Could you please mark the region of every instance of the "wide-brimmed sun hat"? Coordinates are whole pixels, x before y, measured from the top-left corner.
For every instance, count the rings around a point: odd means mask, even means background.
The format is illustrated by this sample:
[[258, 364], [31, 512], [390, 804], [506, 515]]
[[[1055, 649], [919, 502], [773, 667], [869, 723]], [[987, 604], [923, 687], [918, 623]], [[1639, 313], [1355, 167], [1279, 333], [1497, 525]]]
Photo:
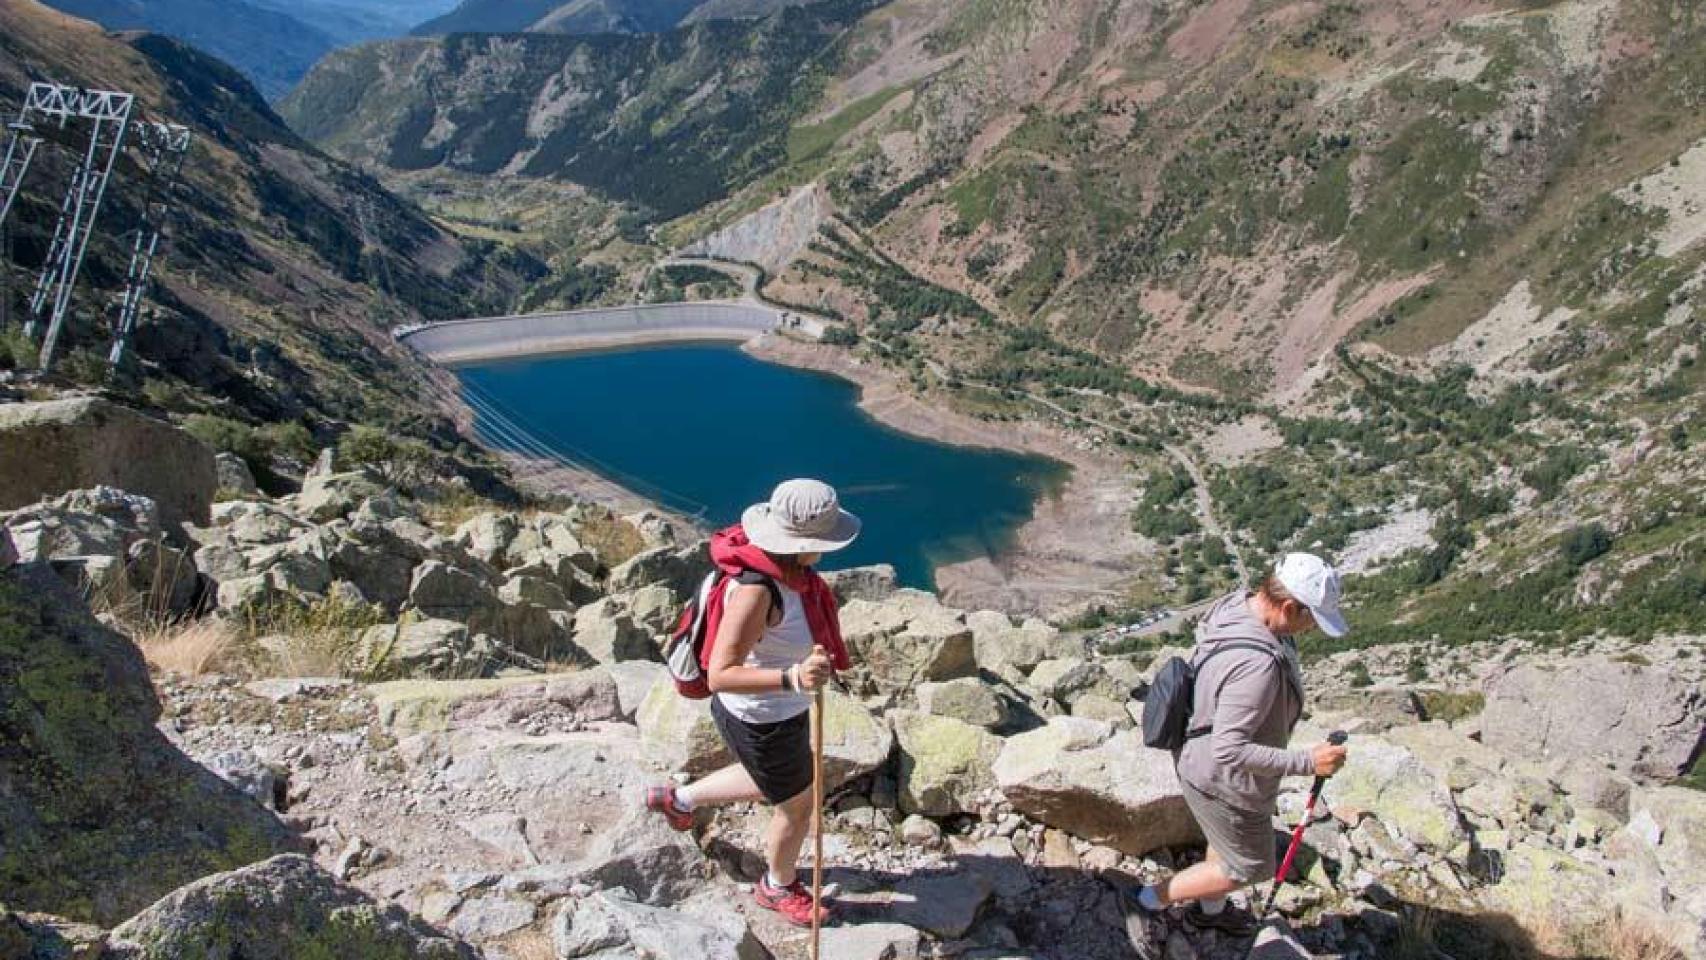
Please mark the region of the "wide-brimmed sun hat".
[[792, 479], [777, 486], [768, 502], [754, 505], [743, 512], [741, 522], [749, 541], [767, 552], [780, 555], [832, 552], [848, 546], [860, 532], [861, 522], [857, 516], [841, 509], [836, 491], [826, 483], [810, 479]]

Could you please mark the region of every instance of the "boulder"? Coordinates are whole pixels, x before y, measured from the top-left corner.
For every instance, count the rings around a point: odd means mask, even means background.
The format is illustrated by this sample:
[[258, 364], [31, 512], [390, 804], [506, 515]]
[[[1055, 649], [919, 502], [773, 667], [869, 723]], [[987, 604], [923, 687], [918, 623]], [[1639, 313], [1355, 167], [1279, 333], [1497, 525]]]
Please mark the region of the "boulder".
[[382, 677], [436, 679], [477, 677], [485, 672], [486, 665], [478, 659], [477, 647], [466, 624], [446, 619], [428, 619], [373, 627], [364, 631], [357, 642], [355, 660], [361, 672], [369, 676]]
[[609, 574], [608, 583], [610, 593], [625, 593], [653, 584], [663, 584], [679, 597], [689, 597], [711, 569], [708, 553], [701, 544], [685, 547], [663, 546], [644, 551], [612, 569]]
[[866, 923], [827, 927], [821, 931], [821, 947], [823, 955], [838, 960], [919, 960], [921, 945], [921, 935], [918, 929], [898, 923]]
[[1139, 856], [1161, 847], [1200, 842], [1202, 836], [1183, 801], [1169, 755], [1145, 747], [1136, 731], [1117, 732], [1107, 723], [1072, 717], [1053, 717], [1046, 726], [1008, 739], [992, 769], [999, 788], [1018, 812], [1094, 843]]
[[661, 651], [652, 634], [638, 626], [618, 600], [606, 598], [580, 608], [574, 614], [573, 637], [575, 645], [596, 662], [605, 664], [628, 660], [645, 660], [662, 661]]
[[891, 564], [879, 564], [839, 570], [823, 572], [822, 576], [831, 588], [839, 603], [844, 605], [854, 599], [879, 602], [891, 596], [898, 588], [898, 573]]
[[617, 688], [620, 719], [633, 721], [640, 707], [655, 685], [662, 683], [668, 684], [674, 689], [667, 670], [662, 664], [649, 661], [623, 661], [603, 666], [604, 670], [613, 680]]
[[1613, 878], [1605, 871], [1582, 862], [1562, 851], [1518, 843], [1500, 856], [1502, 868], [1497, 883], [1479, 892], [1482, 903], [1489, 912], [1503, 912], [1530, 922], [1544, 921], [1565, 928], [1562, 933], [1578, 937], [1610, 922], [1616, 911]]
[[1446, 853], [1468, 839], [1456, 804], [1446, 784], [1411, 751], [1380, 738], [1358, 736], [1351, 743], [1351, 759], [1340, 773], [1329, 780], [1322, 794], [1330, 809], [1351, 823], [1358, 813], [1368, 813], [1409, 842], [1436, 853]]
[[680, 696], [671, 683], [658, 683], [652, 687], [635, 716], [641, 739], [641, 749], [646, 757], [670, 770], [698, 777], [732, 763], [733, 758], [724, 745], [711, 716], [709, 700], [691, 700]]
[[458, 620], [466, 623], [477, 615], [491, 611], [500, 604], [494, 591], [475, 575], [437, 560], [427, 560], [414, 569], [408, 595], [410, 605], [428, 617]]
[[238, 870], [201, 879], [161, 899], [113, 931], [110, 949], [116, 960], [174, 960], [195, 957], [259, 960], [295, 960], [306, 957], [407, 957], [434, 960], [472, 960], [477, 955], [466, 945], [436, 932], [395, 905], [381, 905], [367, 895], [340, 882], [304, 856], [284, 855]]
[[1130, 688], [1129, 684], [1123, 685], [1115, 681], [1101, 663], [1078, 658], [1047, 659], [1035, 665], [1027, 680], [1027, 685], [1042, 696], [1070, 706], [1082, 694], [1097, 693], [1108, 699], [1123, 702]]
[[666, 637], [674, 631], [684, 602], [665, 586], [655, 584], [640, 589], [622, 598], [628, 609], [631, 617], [638, 626], [654, 637]]
[[574, 864], [582, 881], [596, 888], [625, 891], [633, 898], [647, 904], [662, 906], [677, 904], [706, 888], [706, 859], [691, 835], [671, 829], [663, 819], [635, 804], [625, 804], [620, 819], [599, 833], [587, 853]]
[[280, 780], [278, 773], [264, 763], [252, 751], [242, 748], [233, 748], [216, 754], [204, 761], [204, 765], [217, 776], [233, 786], [262, 806], [271, 809], [277, 809], [277, 796]]
[[572, 614], [575, 609], [560, 586], [551, 580], [537, 576], [521, 575], [509, 577], [499, 589], [498, 597], [507, 604], [532, 604], [552, 610], [564, 611]]
[[306, 530], [307, 526], [294, 515], [280, 508], [261, 502], [237, 500], [219, 503], [213, 509], [213, 522], [238, 544], [246, 546], [273, 544], [288, 541]]
[[834, 689], [828, 689], [824, 699], [824, 775], [826, 791], [833, 790], [852, 779], [871, 773], [887, 763], [894, 746], [894, 734], [884, 722], [858, 701]]
[[1485, 744], [1511, 756], [1538, 761], [1569, 758], [1596, 758], [1623, 772], [1660, 779], [1671, 779], [1682, 775], [1700, 747], [1706, 728], [1706, 697], [1700, 696], [1698, 683], [1668, 665], [1644, 666], [1595, 654], [1542, 664], [1519, 664], [1491, 675], [1485, 683], [1486, 704], [1481, 723]]
[[920, 684], [916, 691], [918, 707], [924, 713], [958, 720], [989, 729], [999, 729], [1012, 722], [1012, 711], [1009, 703], [993, 686], [975, 677], [968, 677], [945, 681]]
[[385, 494], [387, 489], [382, 480], [375, 474], [365, 469], [324, 475], [311, 474], [305, 479], [301, 490], [293, 500], [295, 510], [303, 517], [317, 523], [323, 523], [342, 517], [346, 517], [367, 499]]
[[207, 525], [218, 484], [218, 470], [214, 452], [200, 441], [174, 426], [100, 399], [80, 398], [33, 403], [0, 404], [0, 462], [8, 466], [0, 475], [0, 509], [13, 509], [65, 491], [105, 485], [150, 498], [158, 505], [163, 530], [174, 536], [183, 523]]
[[981, 668], [1014, 680], [1027, 676], [1037, 664], [1048, 659], [1058, 659], [1084, 655], [1086, 650], [1084, 642], [1063, 634], [1055, 627], [1039, 619], [1028, 619], [1016, 626], [1006, 614], [992, 611], [980, 611], [966, 615], [966, 622], [973, 632], [976, 662]]
[[570, 960], [577, 958], [608, 958], [645, 957], [654, 960], [760, 960], [770, 955], [735, 912], [723, 909], [705, 911], [706, 917], [696, 917], [674, 910], [642, 904], [608, 890], [580, 900], [568, 899], [560, 909], [552, 923], [552, 937], [557, 959]]
[[981, 727], [950, 718], [898, 710], [888, 716], [899, 746], [899, 798], [901, 811], [935, 817], [976, 812], [979, 797], [995, 785], [991, 767], [1002, 752], [1002, 740]]
[[[1631, 810], [1654, 825], [1658, 843], [1653, 845], [1661, 868], [1673, 885], [1693, 891], [1706, 891], [1706, 792], [1680, 787], [1641, 788], [1630, 800]], [[1706, 897], [1697, 906], [1706, 921]]]
[[332, 574], [340, 580], [350, 583], [370, 602], [383, 607], [388, 614], [395, 614], [408, 599], [417, 561], [409, 555], [391, 552], [379, 547], [369, 546], [351, 538], [341, 538], [332, 549], [328, 560]]
[[479, 727], [502, 728], [526, 719], [530, 714], [548, 707], [562, 710], [581, 720], [599, 721], [619, 718], [619, 704], [615, 683], [602, 670], [574, 673], [457, 680], [402, 680], [373, 684], [367, 688], [381, 724], [395, 737], [402, 738], [420, 733], [441, 732], [454, 727]]
[[254, 475], [246, 461], [232, 453], [222, 451], [216, 454], [216, 470], [219, 491], [224, 494], [244, 497], [257, 496], [259, 492]]
[[293, 848], [291, 834], [274, 816], [178, 750], [156, 727], [162, 712], [143, 659], [134, 645], [94, 620], [80, 599], [47, 570], [22, 565], [0, 574], [0, 677], [6, 677], [6, 694], [0, 702], [0, 774], [0, 889], [11, 907], [58, 914], [80, 921], [114, 925], [185, 882]]
[[479, 514], [460, 525], [453, 534], [451, 539], [466, 549], [469, 554], [489, 564], [498, 564], [521, 531], [520, 518], [511, 513], [486, 512]]
[[877, 690], [888, 694], [909, 691], [924, 681], [943, 680], [976, 675], [977, 669], [972, 633], [959, 612], [943, 607], [934, 595], [912, 590], [902, 590], [880, 603], [856, 599], [841, 609], [842, 631], [855, 662], [868, 672]]
[[1390, 687], [1370, 687], [1328, 693], [1316, 698], [1312, 705], [1316, 714], [1340, 716], [1344, 721], [1337, 725], [1350, 729], [1352, 722], [1360, 733], [1381, 733], [1396, 727], [1416, 724], [1422, 717], [1421, 701], [1410, 689]]

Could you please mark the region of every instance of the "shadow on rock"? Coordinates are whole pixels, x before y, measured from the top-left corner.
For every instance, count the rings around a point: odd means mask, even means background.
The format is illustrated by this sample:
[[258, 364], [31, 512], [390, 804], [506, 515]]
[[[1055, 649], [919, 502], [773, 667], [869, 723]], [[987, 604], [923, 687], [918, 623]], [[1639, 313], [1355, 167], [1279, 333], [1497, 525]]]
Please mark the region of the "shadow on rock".
[[181, 753], [155, 726], [162, 710], [137, 646], [92, 618], [84, 603], [47, 568], [31, 565], [0, 573], [0, 837], [0, 885], [10, 906], [111, 927], [184, 883], [295, 848], [290, 831], [266, 809]]

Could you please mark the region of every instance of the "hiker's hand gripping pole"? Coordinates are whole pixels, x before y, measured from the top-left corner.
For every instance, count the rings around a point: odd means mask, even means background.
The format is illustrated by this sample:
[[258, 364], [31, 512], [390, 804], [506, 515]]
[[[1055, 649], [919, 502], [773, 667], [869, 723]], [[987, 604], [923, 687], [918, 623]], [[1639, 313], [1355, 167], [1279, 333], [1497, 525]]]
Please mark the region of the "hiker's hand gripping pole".
[[[1288, 848], [1276, 874], [1271, 890], [1260, 916], [1265, 918], [1272, 910], [1279, 891], [1287, 879], [1307, 827], [1313, 820], [1313, 813], [1328, 776], [1318, 775], [1314, 779], [1303, 814], [1293, 831]], [[1327, 737], [1327, 742], [1335, 746], [1343, 746], [1348, 740], [1349, 734], [1344, 731], [1334, 731]]]

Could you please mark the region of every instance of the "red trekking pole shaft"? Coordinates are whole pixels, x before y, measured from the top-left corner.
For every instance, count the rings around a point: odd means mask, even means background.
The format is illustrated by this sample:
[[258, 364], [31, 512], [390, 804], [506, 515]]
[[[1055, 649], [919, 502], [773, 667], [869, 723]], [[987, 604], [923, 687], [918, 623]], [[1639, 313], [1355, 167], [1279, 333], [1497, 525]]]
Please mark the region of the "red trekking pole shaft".
[[[1306, 804], [1305, 811], [1293, 831], [1288, 848], [1279, 867], [1261, 916], [1265, 916], [1271, 912], [1280, 889], [1288, 877], [1308, 825], [1313, 822], [1313, 812], [1328, 777], [1318, 775], [1314, 780]], [[1336, 731], [1328, 736], [1328, 743], [1342, 746], [1348, 739], [1348, 734], [1342, 731]]]

